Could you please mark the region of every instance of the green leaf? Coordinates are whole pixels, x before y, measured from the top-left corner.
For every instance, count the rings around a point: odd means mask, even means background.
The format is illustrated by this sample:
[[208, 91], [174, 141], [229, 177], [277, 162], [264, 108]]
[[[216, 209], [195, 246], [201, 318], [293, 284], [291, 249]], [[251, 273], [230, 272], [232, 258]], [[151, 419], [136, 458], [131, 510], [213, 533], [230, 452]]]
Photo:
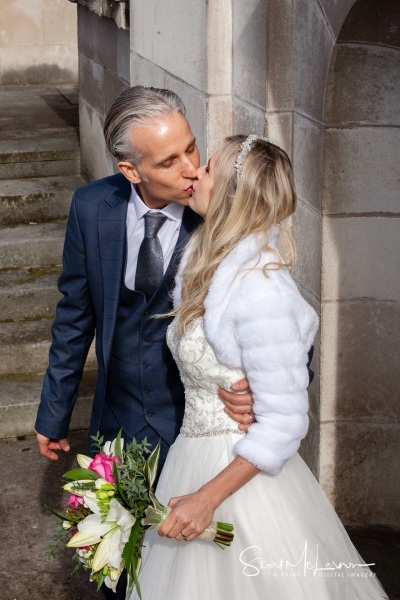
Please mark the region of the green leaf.
[[73, 481], [83, 480], [87, 479], [96, 480], [100, 477], [98, 474], [91, 470], [82, 468], [78, 468], [70, 470], [62, 476], [66, 479]]
[[149, 494], [150, 500], [154, 508], [160, 511], [161, 511], [165, 508], [164, 507], [158, 500], [153, 491], [150, 491]]
[[143, 471], [150, 490], [152, 489], [156, 477], [160, 455], [161, 446], [159, 441], [157, 445], [151, 453], [145, 463]]
[[121, 465], [123, 461], [122, 449], [121, 444], [122, 431], [122, 427], [119, 431], [117, 436], [115, 440], [114, 451], [120, 463]]
[[52, 508], [45, 504], [44, 506], [54, 515], [58, 518], [63, 521], [72, 521], [74, 520], [70, 518], [64, 515], [65, 516], [63, 516], [52, 509]]

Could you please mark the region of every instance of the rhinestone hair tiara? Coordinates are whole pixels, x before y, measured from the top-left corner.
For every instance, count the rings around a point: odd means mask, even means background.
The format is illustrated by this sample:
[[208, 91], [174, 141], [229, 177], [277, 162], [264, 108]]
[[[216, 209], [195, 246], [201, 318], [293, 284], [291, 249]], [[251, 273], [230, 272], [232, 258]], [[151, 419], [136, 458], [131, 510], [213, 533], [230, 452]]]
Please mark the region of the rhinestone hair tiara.
[[237, 174], [238, 181], [242, 175], [242, 169], [244, 161], [248, 153], [250, 152], [251, 146], [255, 140], [260, 139], [264, 139], [254, 134], [250, 134], [246, 139], [240, 146], [240, 151], [236, 157], [235, 162], [234, 168]]

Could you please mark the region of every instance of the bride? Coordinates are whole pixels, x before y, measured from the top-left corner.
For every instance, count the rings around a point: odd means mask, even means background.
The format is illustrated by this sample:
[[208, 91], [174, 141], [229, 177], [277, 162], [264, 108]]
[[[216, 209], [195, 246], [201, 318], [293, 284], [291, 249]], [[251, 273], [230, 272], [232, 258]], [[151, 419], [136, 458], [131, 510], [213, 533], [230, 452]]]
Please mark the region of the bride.
[[[140, 581], [143, 600], [267, 600], [362, 600], [388, 598], [373, 573], [360, 557], [325, 494], [297, 452], [308, 427], [308, 383], [307, 356], [318, 326], [317, 314], [302, 297], [288, 271], [295, 257], [291, 234], [285, 233], [290, 256], [284, 261], [276, 242], [283, 229], [282, 222], [294, 212], [296, 199], [290, 162], [285, 152], [268, 141], [253, 136], [232, 136], [199, 172], [189, 205], [206, 220], [194, 233], [182, 259], [174, 293], [175, 318], [169, 328], [167, 340], [179, 368], [186, 395], [185, 414], [181, 432], [169, 452], [156, 492], [158, 499], [172, 509], [159, 530], [146, 532]], [[226, 413], [216, 391], [247, 375], [253, 394], [256, 419], [246, 434], [241, 434]], [[224, 550], [197, 538], [214, 519], [234, 523], [235, 535], [232, 545]], [[139, 598], [134, 590], [130, 600]]]

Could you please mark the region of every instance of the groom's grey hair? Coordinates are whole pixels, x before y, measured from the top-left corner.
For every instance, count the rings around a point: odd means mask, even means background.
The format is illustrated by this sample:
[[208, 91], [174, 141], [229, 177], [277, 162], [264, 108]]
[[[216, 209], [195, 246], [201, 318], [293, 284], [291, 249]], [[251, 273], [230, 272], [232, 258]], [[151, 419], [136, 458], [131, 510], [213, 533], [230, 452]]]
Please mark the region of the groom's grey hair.
[[186, 110], [183, 102], [179, 96], [170, 90], [140, 86], [136, 86], [128, 89], [117, 98], [111, 107], [106, 117], [104, 128], [104, 134], [107, 146], [111, 153], [119, 160], [126, 160], [138, 166], [142, 156], [134, 147], [132, 140], [132, 128], [139, 125], [143, 126], [150, 121], [172, 112], [178, 112], [185, 116]]

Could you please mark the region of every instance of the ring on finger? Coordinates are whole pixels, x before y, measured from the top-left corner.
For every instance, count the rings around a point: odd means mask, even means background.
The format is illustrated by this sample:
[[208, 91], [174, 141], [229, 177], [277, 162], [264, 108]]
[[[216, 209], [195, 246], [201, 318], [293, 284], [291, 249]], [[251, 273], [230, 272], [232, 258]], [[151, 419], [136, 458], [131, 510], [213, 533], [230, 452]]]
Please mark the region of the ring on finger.
[[249, 417], [249, 423], [252, 423], [253, 421], [253, 416], [250, 412]]

